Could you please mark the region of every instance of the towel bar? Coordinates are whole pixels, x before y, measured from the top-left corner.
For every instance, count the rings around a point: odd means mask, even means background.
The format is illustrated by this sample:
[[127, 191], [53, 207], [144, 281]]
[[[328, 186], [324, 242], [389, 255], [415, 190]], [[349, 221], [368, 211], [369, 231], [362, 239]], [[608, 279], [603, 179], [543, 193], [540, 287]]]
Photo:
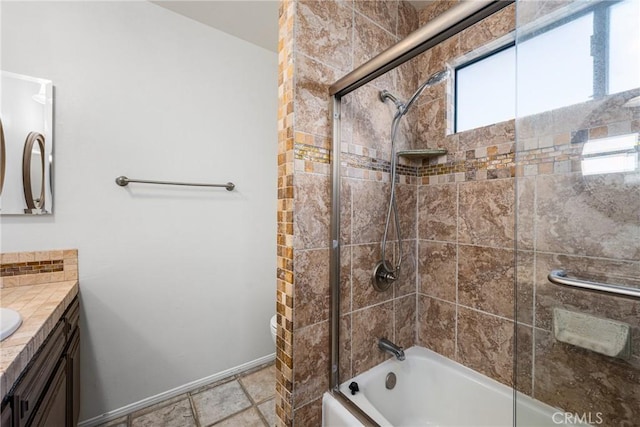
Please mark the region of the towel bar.
[[115, 179], [116, 184], [120, 186], [126, 186], [130, 183], [141, 183], [152, 184], [169, 185], [188, 186], [211, 187], [224, 187], [228, 191], [233, 191], [235, 187], [235, 184], [231, 182], [224, 184], [216, 184], [194, 183], [175, 182], [167, 181], [142, 180], [136, 179], [131, 179], [124, 176], [120, 176]]

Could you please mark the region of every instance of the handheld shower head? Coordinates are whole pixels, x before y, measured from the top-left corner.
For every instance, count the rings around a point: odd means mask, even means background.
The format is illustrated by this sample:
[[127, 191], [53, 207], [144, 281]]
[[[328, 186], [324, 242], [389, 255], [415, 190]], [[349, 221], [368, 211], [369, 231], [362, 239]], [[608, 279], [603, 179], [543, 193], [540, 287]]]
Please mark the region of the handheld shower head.
[[398, 115], [403, 116], [408, 111], [411, 106], [427, 87], [429, 87], [439, 83], [446, 79], [449, 75], [449, 69], [445, 69], [431, 75], [417, 90], [406, 103], [404, 103], [388, 91], [386, 90], [379, 91], [379, 97], [382, 102], [386, 102], [387, 98], [394, 103], [398, 110]]
[[428, 86], [430, 86], [439, 83], [448, 77], [450, 73], [448, 69], [444, 69], [444, 70], [437, 72], [433, 74], [427, 79], [426, 84]]
[[447, 68], [443, 70], [435, 73], [430, 76], [417, 90], [409, 100], [405, 104], [403, 113], [406, 113], [415, 101], [422, 93], [426, 88], [432, 86], [441, 82], [447, 78], [450, 72]]

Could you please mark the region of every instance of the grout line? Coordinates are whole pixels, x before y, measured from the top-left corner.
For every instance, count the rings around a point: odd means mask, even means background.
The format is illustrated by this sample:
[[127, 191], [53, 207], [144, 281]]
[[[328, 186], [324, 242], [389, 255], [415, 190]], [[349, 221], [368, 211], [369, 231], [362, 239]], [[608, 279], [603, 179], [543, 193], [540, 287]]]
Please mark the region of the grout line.
[[349, 69], [355, 69], [355, 63], [354, 65], [355, 57], [355, 4], [352, 2], [356, 0], [351, 1], [351, 19], [352, 23], [351, 28], [351, 68]]
[[392, 335], [392, 341], [393, 343], [397, 343], [397, 339], [398, 339], [396, 332], [396, 312], [398, 311], [397, 304], [397, 299], [395, 295], [396, 290], [394, 285], [394, 295], [392, 307], [392, 328], [393, 326]]
[[253, 406], [254, 405], [247, 407], [227, 416], [218, 420], [213, 423], [209, 424], [206, 426], [201, 426], [204, 427], [212, 427], [216, 426], [225, 421], [226, 421], [235, 416], [252, 408]]
[[[248, 391], [240, 379], [246, 376], [245, 374], [241, 377], [237, 379], [238, 383], [245, 394], [248, 398], [251, 403], [250, 407], [235, 413], [232, 415], [236, 415], [240, 413], [252, 409], [250, 408], [255, 408], [260, 418], [266, 426], [270, 426], [268, 422], [260, 410], [258, 406], [259, 403], [263, 403], [268, 400], [266, 399], [258, 403]], [[275, 398], [275, 394], [268, 398]], [[275, 393], [275, 389], [274, 392]]]
[[459, 242], [460, 226], [460, 184], [456, 184], [456, 269], [454, 281], [456, 290], [455, 313], [455, 322], [454, 345], [454, 354], [455, 360], [459, 360], [458, 353], [458, 333], [459, 311], [459, 285], [458, 281], [459, 269], [459, 252], [460, 246]]
[[[589, 260], [596, 260], [603, 261], [616, 262], [631, 263], [635, 264], [639, 261], [632, 259], [611, 258], [603, 257], [599, 257], [576, 254], [557, 252], [547, 251], [543, 251], [535, 249], [536, 244], [532, 250], [527, 250], [527, 252], [534, 252], [538, 254], [549, 255], [553, 255], [564, 256], [572, 258], [583, 258]], [[537, 229], [535, 222], [534, 223], [534, 229]]]
[[357, 313], [389, 303], [394, 301], [394, 298], [391, 298], [380, 302], [353, 310], [349, 313], [347, 314], [353, 314]]
[[531, 396], [535, 398], [535, 359], [536, 353], [535, 349], [536, 335], [536, 327], [535, 327], [537, 320], [536, 306], [537, 292], [537, 259], [538, 255], [537, 248], [537, 223], [538, 225], [537, 217], [538, 197], [537, 178], [534, 178], [533, 188], [534, 193], [533, 232], [533, 250], [532, 293], [532, 317], [531, 321], [533, 325], [532, 333], [531, 356]]
[[[364, 18], [371, 23], [372, 23], [377, 27], [383, 31], [389, 36], [394, 39], [394, 43], [399, 41], [399, 37], [395, 34], [394, 34], [380, 24], [372, 18], [371, 18], [358, 10], [357, 11], [354, 6], [354, 12]], [[355, 27], [355, 21], [354, 23], [354, 29]]]
[[[493, 249], [510, 250], [514, 252], [513, 245], [509, 246], [493, 246], [478, 244], [470, 243], [455, 241], [451, 240], [451, 241], [444, 240], [430, 239], [419, 239], [419, 240], [427, 242], [439, 243], [444, 244], [456, 244], [462, 246], [476, 247], [488, 249]], [[519, 252], [533, 252], [533, 250], [527, 250], [521, 249], [523, 250], [516, 250]], [[456, 223], [456, 229], [458, 226]]]
[[202, 425], [200, 422], [195, 405], [195, 404], [192, 398], [191, 393], [187, 393], [187, 395], [190, 405], [192, 414], [197, 427], [202, 427]]
[[254, 405], [255, 407], [256, 403], [253, 398], [250, 394], [246, 389], [244, 385], [240, 380], [240, 378], [238, 378], [237, 381], [245, 395], [249, 400], [251, 403], [253, 407]]
[[400, 16], [400, 1], [402, 0], [396, 0], [396, 13], [395, 32], [395, 36], [400, 39], [403, 39], [399, 35]]
[[[258, 413], [259, 416], [265, 426], [270, 427], [270, 425], [268, 421], [264, 415], [261, 411], [257, 406], [254, 406], [254, 407]], [[275, 405], [275, 402], [274, 403]]]

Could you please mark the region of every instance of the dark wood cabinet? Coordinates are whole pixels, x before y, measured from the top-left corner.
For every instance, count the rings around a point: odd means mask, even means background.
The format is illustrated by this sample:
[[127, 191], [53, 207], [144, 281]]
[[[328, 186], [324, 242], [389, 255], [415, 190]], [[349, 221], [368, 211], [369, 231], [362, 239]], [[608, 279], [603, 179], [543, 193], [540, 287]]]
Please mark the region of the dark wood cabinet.
[[4, 427], [5, 426], [11, 426], [13, 423], [13, 414], [12, 410], [11, 405], [5, 405], [2, 409], [0, 419], [0, 426]]
[[74, 334], [69, 347], [67, 363], [67, 379], [68, 383], [67, 392], [67, 400], [68, 406], [67, 415], [69, 419], [67, 425], [73, 427], [77, 426], [79, 418], [80, 400], [80, 351], [79, 330], [76, 330], [76, 333]]
[[61, 360], [57, 370], [55, 372], [50, 386], [47, 390], [31, 424], [33, 427], [67, 427], [67, 372], [65, 360]]
[[18, 379], [2, 403], [2, 427], [77, 427], [80, 399], [79, 339], [80, 335], [79, 320], [79, 302], [76, 297]]

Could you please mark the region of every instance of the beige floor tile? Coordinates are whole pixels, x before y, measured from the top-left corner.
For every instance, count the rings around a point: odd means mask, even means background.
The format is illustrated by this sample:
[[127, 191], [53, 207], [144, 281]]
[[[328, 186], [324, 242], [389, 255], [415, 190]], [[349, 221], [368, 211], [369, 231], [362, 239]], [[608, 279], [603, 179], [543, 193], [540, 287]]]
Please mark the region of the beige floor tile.
[[275, 398], [273, 398], [257, 406], [260, 411], [267, 421], [269, 426], [275, 426], [276, 421], [275, 404]]
[[207, 384], [199, 387], [189, 392], [192, 396], [194, 395], [210, 389], [233, 381], [236, 379], [235, 376], [230, 376]]
[[245, 409], [251, 406], [251, 402], [247, 397], [237, 381], [233, 381], [191, 396], [194, 403], [197, 415], [201, 425], [207, 426]]
[[196, 425], [189, 400], [184, 399], [180, 401], [160, 408], [141, 416], [131, 419], [131, 427], [195, 427]]
[[265, 427], [265, 425], [257, 410], [253, 407], [249, 409], [231, 417], [214, 425], [216, 427]]
[[183, 394], [173, 397], [152, 405], [145, 407], [134, 412], [131, 415], [132, 418], [137, 418], [149, 413], [155, 411], [159, 409], [182, 401], [188, 398], [187, 394]]
[[254, 402], [261, 402], [275, 395], [275, 366], [272, 365], [268, 367], [243, 377], [240, 380]]

